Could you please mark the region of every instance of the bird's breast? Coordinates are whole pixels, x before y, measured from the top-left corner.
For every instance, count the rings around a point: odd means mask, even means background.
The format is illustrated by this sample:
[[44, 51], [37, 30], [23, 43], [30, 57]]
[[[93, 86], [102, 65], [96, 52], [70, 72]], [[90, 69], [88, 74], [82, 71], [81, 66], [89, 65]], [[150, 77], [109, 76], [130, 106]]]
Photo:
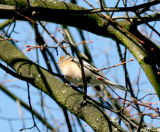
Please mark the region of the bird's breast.
[[64, 64], [63, 62], [60, 66], [60, 68], [63, 74], [67, 79], [73, 83], [77, 84], [82, 82], [82, 78], [81, 71], [80, 67], [75, 63], [71, 61], [67, 60], [66, 60]]

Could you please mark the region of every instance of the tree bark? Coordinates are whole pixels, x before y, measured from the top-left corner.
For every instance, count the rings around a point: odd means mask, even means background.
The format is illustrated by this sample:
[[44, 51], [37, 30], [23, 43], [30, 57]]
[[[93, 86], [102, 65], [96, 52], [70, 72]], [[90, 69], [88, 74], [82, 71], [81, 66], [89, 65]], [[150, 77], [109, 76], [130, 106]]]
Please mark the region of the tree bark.
[[90, 100], [88, 100], [86, 105], [82, 106], [81, 105], [81, 104], [83, 100], [83, 95], [78, 92], [67, 86], [58, 79], [51, 74], [46, 70], [32, 62], [19, 50], [9, 42], [6, 40], [2, 41], [0, 41], [0, 59], [1, 59], [12, 68], [16, 71], [15, 72], [24, 78], [24, 80], [28, 82], [40, 90], [41, 90], [47, 94], [53, 99], [62, 107], [68, 110], [72, 113], [74, 114], [85, 121], [96, 131], [106, 132], [107, 131], [115, 131], [113, 130], [121, 131], [125, 131], [124, 129], [119, 126], [116, 122], [112, 121], [111, 120], [109, 116], [104, 113], [102, 109]]
[[[10, 18], [15, 17], [15, 19], [28, 20], [27, 17], [28, 17], [34, 20], [39, 20], [53, 22], [57, 23], [64, 24], [80, 28], [102, 36], [109, 37], [121, 43], [125, 46], [127, 47], [137, 60], [143, 69], [145, 73], [155, 90], [159, 98], [160, 98], [160, 75], [157, 73], [159, 72], [157, 66], [160, 66], [160, 50], [159, 46], [158, 46], [144, 36], [140, 34], [134, 25], [135, 24], [130, 22], [126, 20], [120, 21], [116, 21], [118, 22], [114, 23], [111, 22], [107, 19], [103, 17], [99, 14], [93, 13], [95, 14], [86, 14], [85, 10], [87, 9], [73, 4], [65, 2], [59, 2], [54, 0], [52, 1], [45, 1], [45, 3], [42, 3], [42, 1], [37, 0], [31, 3], [30, 2], [31, 6], [28, 6], [26, 0], [22, 0], [16, 1], [12, 0], [8, 1], [0, 0], [0, 3], [4, 4], [0, 6], [0, 18]], [[132, 35], [124, 30], [125, 29], [126, 29], [136, 36], [139, 39], [137, 39]], [[160, 0], [155, 1], [158, 3], [159, 1]], [[143, 23], [142, 20], [141, 23]]]

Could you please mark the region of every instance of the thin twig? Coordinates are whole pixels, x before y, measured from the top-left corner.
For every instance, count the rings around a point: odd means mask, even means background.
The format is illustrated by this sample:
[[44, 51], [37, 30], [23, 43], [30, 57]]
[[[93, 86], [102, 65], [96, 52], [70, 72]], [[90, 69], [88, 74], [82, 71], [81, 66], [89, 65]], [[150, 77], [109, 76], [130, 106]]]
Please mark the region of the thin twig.
[[26, 16], [25, 16], [19, 12], [17, 11], [15, 11], [17, 14], [25, 18], [35, 24], [37, 25], [39, 24], [30, 18]]
[[3, 37], [7, 34], [9, 29], [11, 25], [14, 20], [14, 16], [12, 19], [13, 20], [11, 20], [6, 32], [1, 36]]
[[96, 70], [97, 71], [102, 71], [103, 70], [112, 68], [117, 66], [122, 65], [126, 63], [134, 60], [135, 59], [130, 59], [130, 60], [123, 62], [119, 64], [114, 65], [109, 67]]
[[35, 121], [33, 112], [31, 102], [30, 94], [29, 83], [27, 81], [27, 85], [28, 95], [28, 99], [30, 108], [32, 115], [32, 117], [34, 125], [32, 127], [28, 128], [24, 128], [19, 131], [22, 131], [26, 129], [31, 129], [35, 127], [36, 127], [39, 132], [41, 132], [37, 125]]
[[160, 115], [160, 113], [159, 109], [151, 107], [152, 102], [150, 105], [142, 103], [138, 103], [137, 101], [133, 101], [126, 99], [122, 98], [119, 96], [116, 98], [119, 99], [127, 101], [134, 104], [140, 105], [146, 107], [150, 110], [151, 108], [153, 110]]
[[[122, 29], [123, 29], [133, 37], [141, 43], [144, 44], [145, 42], [141, 40], [130, 32], [123, 26], [119, 24], [115, 21], [113, 20], [109, 17], [100, 12], [99, 14], [105, 18], [109, 21], [117, 25]], [[94, 9], [96, 8], [86, 0], [83, 0]]]

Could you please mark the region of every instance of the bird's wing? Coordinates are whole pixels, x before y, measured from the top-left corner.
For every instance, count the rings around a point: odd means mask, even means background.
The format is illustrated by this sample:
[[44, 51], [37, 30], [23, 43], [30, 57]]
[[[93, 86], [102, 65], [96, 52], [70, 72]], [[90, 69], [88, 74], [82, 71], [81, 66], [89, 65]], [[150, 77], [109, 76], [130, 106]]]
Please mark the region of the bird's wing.
[[[107, 85], [109, 85], [122, 90], [126, 91], [128, 89], [118, 84], [113, 82], [106, 78], [104, 74], [100, 71], [99, 71], [93, 66], [85, 61], [83, 61], [83, 66], [89, 70], [94, 74], [100, 77], [102, 77], [102, 80], [100, 81], [102, 81]], [[78, 59], [74, 58], [72, 58], [72, 62], [73, 60], [80, 68], [81, 66]]]

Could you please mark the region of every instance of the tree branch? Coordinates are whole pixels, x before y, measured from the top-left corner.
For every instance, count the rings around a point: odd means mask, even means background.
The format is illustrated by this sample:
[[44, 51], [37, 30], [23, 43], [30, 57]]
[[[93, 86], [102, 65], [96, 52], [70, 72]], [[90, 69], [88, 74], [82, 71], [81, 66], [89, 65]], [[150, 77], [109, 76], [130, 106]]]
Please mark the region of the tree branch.
[[98, 106], [91, 101], [87, 101], [87, 105], [81, 107], [81, 103], [83, 100], [83, 95], [82, 95], [76, 91], [67, 86], [48, 72], [34, 63], [29, 60], [25, 55], [14, 46], [12, 44], [5, 40], [6, 41], [0, 41], [0, 58], [4, 61], [11, 67], [20, 75], [26, 78], [30, 78], [32, 77], [34, 81], [27, 80], [30, 83], [37, 88], [41, 90], [47, 94], [58, 103], [61, 107], [65, 108], [88, 123], [94, 130], [98, 131], [102, 131], [106, 132], [107, 131], [112, 130], [115, 128], [119, 130], [120, 131], [124, 131], [121, 127], [114, 122], [111, 122], [108, 116], [104, 114], [104, 113], [99, 106]]
[[160, 14], [157, 13], [157, 14], [146, 15], [141, 17], [142, 18], [138, 17], [135, 17], [137, 18], [133, 20], [133, 23], [136, 25], [145, 24], [146, 22], [159, 21], [160, 21]]
[[[31, 4], [32, 8], [26, 9], [27, 3], [25, 0], [21, 0], [17, 1], [17, 10], [5, 10], [5, 9], [0, 11], [0, 18], [12, 18], [14, 15], [16, 19], [27, 20], [28, 20], [27, 17], [33, 19], [48, 21], [58, 23], [64, 24], [80, 28], [102, 36], [109, 37], [115, 40], [117, 40], [125, 46], [127, 47], [137, 60], [143, 69], [147, 76], [149, 80], [155, 89], [160, 99], [160, 77], [158, 73], [157, 65], [160, 66], [160, 51], [159, 47], [142, 35], [136, 29], [133, 22], [133, 25], [129, 22], [126, 20], [121, 21], [117, 21], [118, 24], [123, 26], [125, 28], [118, 26], [114, 23], [110, 22], [103, 17], [99, 14], [78, 14], [72, 13], [73, 11], [78, 10], [86, 10], [85, 8], [78, 6], [77, 5], [65, 2], [49, 1], [45, 1], [45, 3], [41, 3], [43, 2], [37, 0]], [[132, 34], [134, 34], [145, 43], [143, 44], [139, 42], [133, 37], [124, 30], [125, 29], [129, 30]], [[14, 0], [7, 3], [4, 4], [10, 4], [15, 5]], [[17, 14], [16, 12], [20, 12], [22, 15]]]

